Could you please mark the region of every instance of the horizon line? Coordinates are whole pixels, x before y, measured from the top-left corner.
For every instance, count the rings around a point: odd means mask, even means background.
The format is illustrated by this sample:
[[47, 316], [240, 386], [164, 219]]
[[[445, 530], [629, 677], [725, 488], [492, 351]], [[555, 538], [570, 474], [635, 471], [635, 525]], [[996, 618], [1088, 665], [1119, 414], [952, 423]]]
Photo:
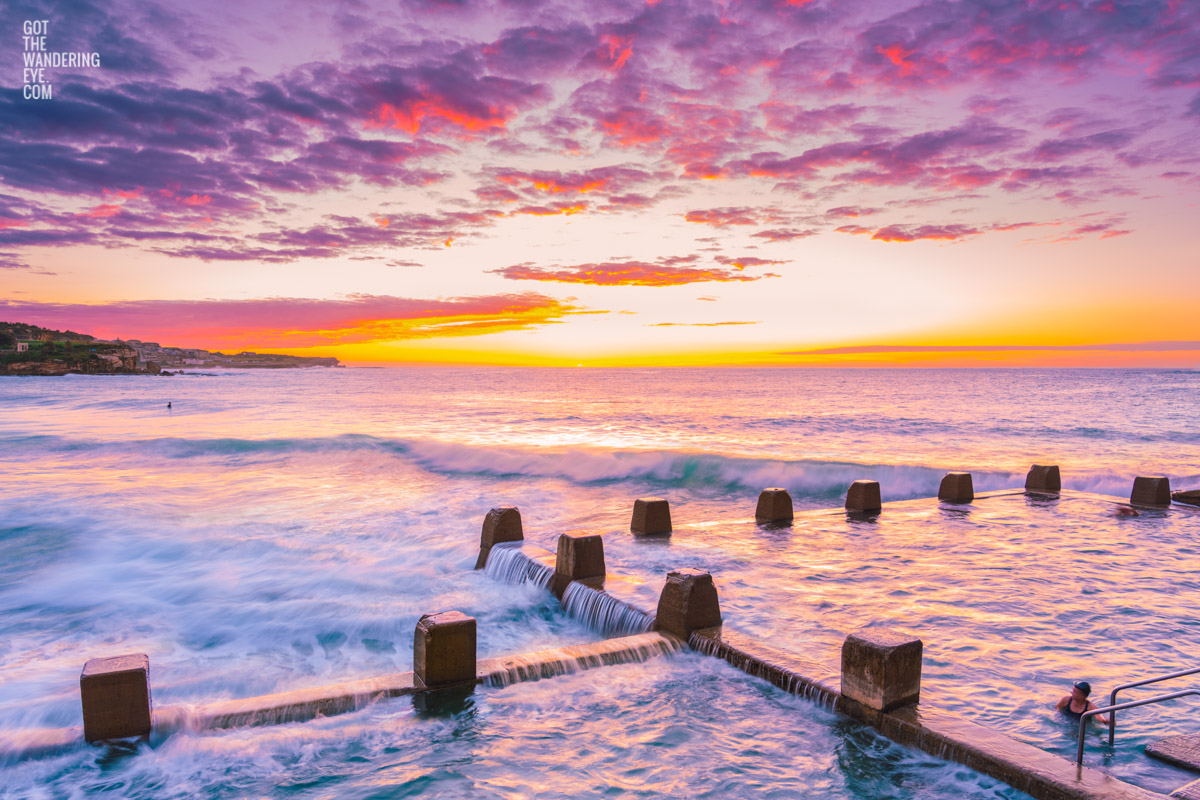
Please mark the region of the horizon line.
[[978, 352], [1059, 351], [1159, 352], [1200, 351], [1200, 341], [1179, 340], [1175, 341], [1161, 341], [1064, 345], [871, 345], [846, 346], [792, 351], [777, 351], [775, 355], [795, 356], [800, 355], [835, 355], [903, 353]]

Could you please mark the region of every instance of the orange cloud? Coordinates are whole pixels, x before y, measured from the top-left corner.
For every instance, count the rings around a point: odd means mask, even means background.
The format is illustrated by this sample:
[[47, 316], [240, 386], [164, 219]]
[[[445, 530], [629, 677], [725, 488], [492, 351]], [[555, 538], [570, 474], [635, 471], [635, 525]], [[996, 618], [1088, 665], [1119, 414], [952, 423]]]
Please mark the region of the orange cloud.
[[570, 192], [585, 193], [602, 188], [608, 183], [607, 178], [585, 173], [574, 175], [556, 175], [541, 173], [526, 173], [511, 171], [500, 173], [496, 179], [501, 182], [511, 185], [526, 183], [539, 190], [551, 193], [563, 193]]
[[410, 340], [484, 335], [512, 331], [528, 330], [548, 324], [560, 323], [564, 315], [570, 313], [586, 313], [572, 306], [559, 304], [554, 301], [548, 305], [530, 307], [517, 304], [480, 314], [464, 314], [414, 319], [371, 320], [362, 322], [355, 326], [335, 331], [320, 331], [306, 335], [289, 332], [286, 339], [270, 344], [274, 347], [302, 347], [327, 344], [332, 340], [349, 343]]
[[14, 218], [6, 218], [0, 217], [0, 230], [11, 228], [20, 228], [29, 227], [29, 222], [26, 220]]
[[373, 295], [351, 295], [343, 299], [267, 298], [252, 300], [175, 301], [171, 300], [130, 301], [92, 305], [0, 301], [0, 314], [49, 327], [65, 328], [68, 322], [81, 330], [102, 337], [125, 336], [157, 341], [169, 346], [212, 348], [295, 348], [481, 335], [527, 329], [560, 322], [566, 315], [593, 312], [535, 292], [432, 300]]
[[588, 204], [583, 202], [575, 203], [557, 203], [539, 206], [525, 206], [513, 211], [510, 215], [532, 215], [537, 216], [572, 215], [584, 211], [588, 208]]
[[200, 195], [194, 194], [182, 199], [182, 203], [189, 206], [197, 206], [209, 204], [212, 199], [210, 195]]
[[416, 136], [425, 119], [442, 120], [470, 132], [483, 132], [504, 129], [517, 112], [515, 108], [487, 105], [485, 113], [475, 113], [453, 107], [434, 100], [419, 99], [397, 104], [381, 103], [367, 120], [366, 127], [371, 128], [392, 127]]

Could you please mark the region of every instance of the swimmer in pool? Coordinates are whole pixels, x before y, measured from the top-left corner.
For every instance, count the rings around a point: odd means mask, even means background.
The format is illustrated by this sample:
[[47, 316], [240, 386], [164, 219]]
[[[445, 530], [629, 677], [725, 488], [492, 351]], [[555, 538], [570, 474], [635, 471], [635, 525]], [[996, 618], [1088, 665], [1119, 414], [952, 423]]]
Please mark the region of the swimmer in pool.
[[[1056, 708], [1070, 719], [1077, 721], [1081, 719], [1083, 714], [1099, 707], [1088, 700], [1091, 690], [1090, 682], [1085, 681], [1078, 681], [1073, 684], [1070, 694], [1060, 699], [1056, 704]], [[1093, 718], [1103, 725], [1111, 725], [1110, 718], [1106, 715], [1098, 715]]]

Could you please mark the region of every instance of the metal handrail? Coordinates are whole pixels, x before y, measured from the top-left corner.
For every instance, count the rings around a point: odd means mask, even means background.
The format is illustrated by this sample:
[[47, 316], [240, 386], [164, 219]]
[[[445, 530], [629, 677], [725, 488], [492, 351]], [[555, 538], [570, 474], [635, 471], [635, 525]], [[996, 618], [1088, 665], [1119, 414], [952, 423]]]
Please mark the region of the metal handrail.
[[[1200, 667], [1175, 672], [1135, 682], [1120, 685], [1114, 688], [1110, 694], [1109, 706], [1115, 706], [1118, 692], [1124, 689], [1138, 687], [1189, 675], [1200, 673]], [[1112, 718], [1109, 733], [1109, 745], [1113, 747], [1115, 735], [1115, 713]]]
[[1191, 695], [1200, 695], [1200, 690], [1185, 690], [1180, 692], [1119, 704], [1087, 711], [1081, 715], [1079, 728], [1077, 752], [1077, 765], [1082, 766], [1084, 747], [1084, 736], [1087, 722], [1093, 717], [1097, 715], [1174, 699]]

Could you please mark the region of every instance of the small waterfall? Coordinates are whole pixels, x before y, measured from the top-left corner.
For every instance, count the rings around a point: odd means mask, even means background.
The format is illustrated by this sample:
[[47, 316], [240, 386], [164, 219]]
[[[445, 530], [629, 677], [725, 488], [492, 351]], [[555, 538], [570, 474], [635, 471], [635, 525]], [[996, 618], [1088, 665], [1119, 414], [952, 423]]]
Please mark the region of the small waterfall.
[[771, 662], [762, 657], [746, 653], [711, 636], [694, 633], [689, 637], [689, 646], [702, 654], [723, 659], [736, 668], [754, 677], [761, 678], [791, 694], [813, 702], [830, 710], [834, 709], [839, 693], [825, 685], [823, 681], [801, 675], [787, 668]]
[[674, 639], [655, 635], [639, 641], [627, 643], [620, 639], [610, 640], [553, 651], [505, 658], [502, 666], [485, 677], [484, 684], [490, 687], [503, 687], [518, 682], [560, 676], [602, 666], [632, 663], [642, 663], [656, 657], [673, 654], [682, 650], [682, 644]]
[[83, 743], [82, 726], [59, 729], [43, 728], [0, 731], [0, 766], [11, 766], [24, 759], [53, 756], [81, 746]]
[[653, 628], [654, 618], [646, 613], [617, 599], [606, 593], [596, 590], [577, 582], [572, 582], [567, 588], [562, 599], [563, 606], [570, 615], [606, 636], [624, 636], [649, 631]]
[[[158, 740], [179, 732], [197, 732], [251, 726], [275, 725], [308, 720], [358, 711], [397, 693], [379, 689], [356, 691], [337, 685], [309, 690], [310, 696], [279, 700], [270, 704], [271, 696], [240, 701], [220, 701], [210, 704], [197, 706], [182, 704], [154, 710], [152, 740]], [[322, 697], [321, 692], [330, 692]]]
[[553, 576], [553, 571], [531, 559], [522, 551], [522, 542], [493, 545], [484, 569], [485, 574], [498, 582], [518, 585], [530, 582], [541, 589], [549, 589]]
[[191, 723], [198, 729], [223, 729], [248, 726], [275, 725], [306, 721], [320, 717], [328, 717], [361, 710], [381, 699], [378, 693], [362, 693], [350, 695], [322, 698], [309, 702], [299, 702], [274, 708], [260, 709], [249, 711], [230, 711], [208, 715]]

